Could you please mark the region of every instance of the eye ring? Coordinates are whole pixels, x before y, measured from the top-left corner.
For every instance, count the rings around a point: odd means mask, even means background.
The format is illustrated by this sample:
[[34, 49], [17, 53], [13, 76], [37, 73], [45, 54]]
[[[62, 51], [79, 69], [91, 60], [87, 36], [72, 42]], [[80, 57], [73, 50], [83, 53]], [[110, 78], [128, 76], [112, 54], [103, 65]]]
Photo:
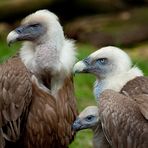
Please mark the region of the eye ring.
[[90, 115], [86, 117], [86, 121], [90, 122], [91, 121], [96, 117], [92, 115]]
[[96, 62], [98, 62], [103, 65], [107, 64], [107, 58], [99, 58], [101, 59], [97, 59]]

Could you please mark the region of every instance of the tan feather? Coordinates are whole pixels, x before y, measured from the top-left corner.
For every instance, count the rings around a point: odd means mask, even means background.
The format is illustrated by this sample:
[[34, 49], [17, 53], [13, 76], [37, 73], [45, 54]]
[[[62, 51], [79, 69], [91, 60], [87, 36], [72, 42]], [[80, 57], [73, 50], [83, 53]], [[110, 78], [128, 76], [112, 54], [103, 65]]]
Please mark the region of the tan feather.
[[137, 105], [138, 105], [140, 110], [144, 117], [148, 120], [148, 94], [145, 94], [137, 96], [136, 95], [135, 99], [137, 103]]
[[121, 93], [125, 94], [131, 97], [132, 97], [132, 99], [136, 101], [137, 105], [138, 105], [141, 112], [146, 119], [148, 119], [148, 78], [146, 77], [138, 77], [130, 81], [122, 88]]
[[148, 138], [148, 122], [141, 113], [139, 106], [135, 100], [129, 96], [126, 96], [118, 93], [112, 90], [106, 90], [101, 94], [100, 98], [100, 102], [99, 105], [100, 109], [99, 111], [103, 129], [105, 133], [110, 144], [114, 147], [123, 148], [121, 147], [132, 148], [144, 148], [148, 147], [147, 136]]
[[[29, 106], [31, 99], [32, 85], [30, 77], [30, 75], [24, 65], [19, 58], [12, 58], [5, 63], [1, 65], [0, 66], [0, 89], [2, 90], [0, 94], [0, 100], [1, 104], [0, 108], [1, 116], [0, 127], [5, 138], [10, 141], [15, 141], [19, 139], [20, 137], [20, 133], [23, 131], [20, 129], [20, 125], [21, 127], [25, 126], [23, 124], [25, 123], [20, 122], [20, 119], [23, 118], [24, 114], [27, 114], [27, 109]], [[25, 80], [23, 86], [21, 76]], [[13, 83], [13, 85], [11, 88], [10, 86], [11, 83]], [[12, 88], [13, 87], [14, 91], [11, 91]], [[26, 102], [29, 102], [27, 105]], [[21, 72], [20, 70], [21, 68]], [[21, 91], [21, 95], [20, 93]]]

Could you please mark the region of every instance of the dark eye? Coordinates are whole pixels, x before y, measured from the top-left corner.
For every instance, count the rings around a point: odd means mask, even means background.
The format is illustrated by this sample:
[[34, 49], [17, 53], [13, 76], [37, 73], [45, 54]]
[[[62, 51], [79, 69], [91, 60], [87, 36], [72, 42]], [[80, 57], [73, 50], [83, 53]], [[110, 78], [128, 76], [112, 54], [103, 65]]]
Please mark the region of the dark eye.
[[97, 59], [96, 61], [103, 65], [107, 64], [107, 59], [105, 58], [99, 58], [101, 59]]
[[41, 24], [35, 23], [37, 24], [31, 24], [30, 27], [37, 27]]
[[86, 121], [90, 122], [91, 121], [96, 117], [92, 115], [89, 115], [91, 116], [87, 116], [86, 119], [85, 117]]

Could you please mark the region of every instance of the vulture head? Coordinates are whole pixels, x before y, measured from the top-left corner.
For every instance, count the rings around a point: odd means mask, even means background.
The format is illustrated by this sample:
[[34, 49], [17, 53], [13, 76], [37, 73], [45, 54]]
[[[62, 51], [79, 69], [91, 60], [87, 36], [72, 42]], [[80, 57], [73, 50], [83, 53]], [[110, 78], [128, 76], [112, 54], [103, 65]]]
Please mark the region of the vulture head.
[[72, 126], [73, 128], [73, 130], [77, 131], [85, 129], [90, 129], [88, 128], [92, 129], [95, 128], [98, 124], [100, 120], [99, 117], [98, 111], [98, 107], [96, 106], [89, 106], [87, 107], [82, 111], [74, 122]]
[[32, 14], [31, 14], [24, 19], [22, 21], [20, 26], [14, 30], [9, 33], [7, 37], [7, 42], [9, 45], [17, 41], [29, 41], [35, 44], [39, 44], [44, 43], [51, 40], [56, 40], [60, 45], [63, 40], [64, 40], [62, 27], [61, 26], [59, 23], [58, 18], [55, 14], [47, 10], [39, 10]]
[[98, 50], [93, 53], [86, 58], [79, 62], [75, 64], [74, 68], [74, 72], [79, 73], [91, 73], [93, 74], [100, 79], [104, 79], [113, 75], [114, 75], [129, 71], [131, 67], [132, 64], [130, 59], [128, 55], [123, 51], [118, 48], [109, 46], [110, 47], [105, 47]]
[[91, 54], [86, 58], [76, 63], [73, 69], [74, 73], [90, 73], [96, 76], [97, 80], [94, 87], [94, 93], [96, 97], [97, 98], [103, 90], [108, 89], [112, 89], [116, 91], [120, 91], [122, 87], [126, 84], [126, 82], [138, 76], [139, 76], [143, 75], [141, 71], [141, 70], [136, 67], [132, 67], [132, 62], [129, 56], [122, 50], [116, 47], [110, 46], [106, 47], [104, 47], [96, 51]]
[[22, 48], [21, 46], [20, 56], [25, 65], [34, 73], [39, 72], [43, 73], [43, 70], [47, 72], [47, 71], [53, 74], [61, 72], [61, 70], [66, 71], [65, 74], [70, 73], [75, 62], [75, 49], [73, 41], [66, 39], [65, 40], [63, 29], [60, 23], [59, 22], [58, 17], [53, 13], [47, 10], [39, 10], [23, 19], [20, 26], [9, 33], [7, 37], [7, 42], [9, 45], [17, 41], [22, 41], [24, 42]]

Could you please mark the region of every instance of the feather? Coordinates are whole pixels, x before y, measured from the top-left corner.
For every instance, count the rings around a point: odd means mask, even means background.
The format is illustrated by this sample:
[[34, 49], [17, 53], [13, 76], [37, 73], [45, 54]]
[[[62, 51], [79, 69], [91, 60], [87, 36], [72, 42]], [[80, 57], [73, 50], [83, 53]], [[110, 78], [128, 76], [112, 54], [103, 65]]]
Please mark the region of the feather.
[[[4, 136], [8, 141], [17, 141], [20, 137], [20, 133], [23, 131], [20, 129], [20, 125], [22, 129], [24, 125], [22, 121], [26, 120], [23, 115], [28, 114], [27, 109], [28, 108], [31, 101], [32, 91], [32, 85], [30, 77], [30, 72], [29, 74], [26, 68], [19, 58], [12, 58], [2, 65], [0, 65], [0, 81], [1, 85], [0, 89], [2, 90], [0, 94], [0, 100], [1, 104], [0, 107], [1, 117], [0, 126]], [[20, 123], [20, 118], [24, 118], [22, 120]], [[22, 83], [22, 76], [24, 81]], [[11, 87], [10, 88], [12, 82], [13, 86]]]
[[130, 81], [122, 88], [121, 93], [126, 93], [126, 95], [131, 96], [133, 100], [135, 100], [137, 104], [138, 105], [141, 112], [146, 119], [148, 119], [148, 77], [138, 77]]
[[148, 125], [147, 121], [143, 116], [137, 104], [132, 98], [116, 92], [112, 90], [106, 90], [101, 94], [100, 99], [99, 107], [101, 109], [99, 110], [101, 121], [103, 125], [103, 131], [104, 129], [106, 135], [109, 142], [113, 147], [117, 147], [122, 148], [122, 147], [133, 148], [146, 148], [148, 145], [147, 139], [148, 135]]

